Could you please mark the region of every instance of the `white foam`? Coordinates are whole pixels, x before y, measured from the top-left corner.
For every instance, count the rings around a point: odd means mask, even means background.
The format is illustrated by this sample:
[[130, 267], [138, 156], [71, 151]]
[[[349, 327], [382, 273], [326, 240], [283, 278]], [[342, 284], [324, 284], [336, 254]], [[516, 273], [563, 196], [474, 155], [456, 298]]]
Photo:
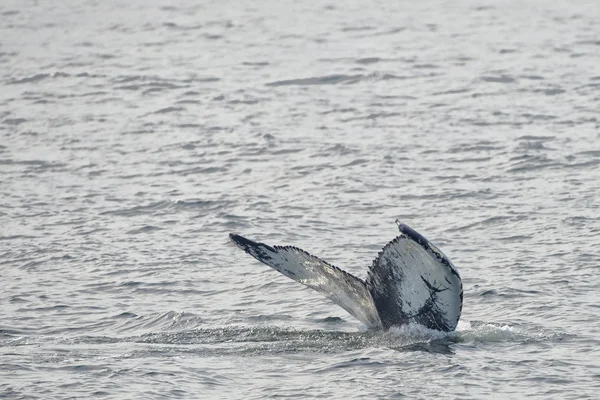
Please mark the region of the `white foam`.
[[405, 341], [409, 343], [428, 342], [445, 338], [453, 334], [450, 332], [444, 332], [430, 329], [418, 324], [412, 323], [399, 326], [392, 326], [385, 334], [388, 338], [396, 340]]
[[462, 341], [496, 342], [520, 340], [525, 339], [530, 336], [525, 332], [515, 327], [505, 324], [503, 325], [491, 323], [486, 323], [479, 325], [472, 325], [470, 321], [461, 321], [457, 327], [456, 336]]

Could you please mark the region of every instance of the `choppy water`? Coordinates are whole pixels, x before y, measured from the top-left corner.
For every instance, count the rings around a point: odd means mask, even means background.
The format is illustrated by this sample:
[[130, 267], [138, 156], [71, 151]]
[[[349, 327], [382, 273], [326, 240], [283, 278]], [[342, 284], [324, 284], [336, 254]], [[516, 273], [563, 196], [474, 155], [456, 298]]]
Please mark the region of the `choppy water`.
[[[384, 398], [596, 398], [600, 389], [599, 254], [600, 132], [600, 11], [595, 1], [547, 1], [304, 2], [6, 1], [0, 4], [0, 398], [80, 398]], [[273, 244], [295, 244], [361, 277], [382, 246], [397, 235], [394, 219], [400, 218], [438, 244], [460, 270], [466, 294], [459, 331], [445, 336], [410, 326], [384, 333], [367, 332], [353, 318], [318, 295], [249, 258], [227, 241], [231, 231]]]

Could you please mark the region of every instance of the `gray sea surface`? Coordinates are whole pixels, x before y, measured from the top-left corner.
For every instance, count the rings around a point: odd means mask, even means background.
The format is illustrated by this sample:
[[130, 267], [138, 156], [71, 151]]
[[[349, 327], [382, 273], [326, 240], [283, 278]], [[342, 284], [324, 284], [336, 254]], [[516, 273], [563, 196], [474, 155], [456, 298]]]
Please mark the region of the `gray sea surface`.
[[[352, 1], [63, 1], [4, 0], [0, 2], [0, 399], [263, 399], [267, 398], [546, 399], [600, 399], [600, 6], [597, 1], [498, 0]], [[268, 243], [296, 245], [362, 278], [380, 249], [397, 235], [396, 217], [436, 243], [460, 270], [464, 286], [464, 310], [456, 333], [444, 334], [409, 325], [385, 333], [369, 331], [337, 305], [247, 256], [227, 240], [231, 231]]]

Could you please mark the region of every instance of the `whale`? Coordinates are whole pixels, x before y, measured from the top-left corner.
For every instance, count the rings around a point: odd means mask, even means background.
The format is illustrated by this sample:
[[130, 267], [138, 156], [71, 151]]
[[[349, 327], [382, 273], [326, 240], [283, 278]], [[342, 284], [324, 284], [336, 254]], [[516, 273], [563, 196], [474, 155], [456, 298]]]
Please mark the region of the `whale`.
[[436, 246], [415, 230], [400, 221], [395, 220], [401, 234], [385, 245], [368, 269], [366, 279], [361, 279], [299, 248], [292, 246], [272, 246], [251, 240], [233, 232], [229, 236], [232, 242], [243, 251], [284, 275], [317, 291], [342, 308], [368, 328], [387, 330], [394, 326], [417, 324], [433, 330], [450, 332], [456, 329], [462, 311], [463, 295], [462, 281], [458, 271], [448, 257]]

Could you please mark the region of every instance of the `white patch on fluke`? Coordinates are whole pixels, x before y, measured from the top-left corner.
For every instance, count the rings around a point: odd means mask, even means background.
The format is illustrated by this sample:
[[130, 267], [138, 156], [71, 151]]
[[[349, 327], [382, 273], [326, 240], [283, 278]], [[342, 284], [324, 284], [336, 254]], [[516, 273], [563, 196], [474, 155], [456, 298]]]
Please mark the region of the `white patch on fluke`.
[[366, 282], [298, 248], [289, 246], [278, 246], [272, 247], [262, 243], [255, 242], [235, 234], [230, 234], [231, 240], [244, 251], [288, 277], [316, 290], [344, 309], [368, 327], [389, 329], [393, 325], [399, 326], [414, 323], [439, 331], [451, 331], [455, 329], [459, 319], [462, 307], [462, 285], [460, 277], [455, 268], [446, 256], [426, 239], [408, 226], [397, 222], [402, 234], [386, 245], [372, 265]]
[[278, 246], [272, 247], [264, 244], [251, 241], [238, 235], [230, 234], [231, 238], [239, 247], [258, 260], [268, 265], [284, 275], [294, 280], [314, 289], [334, 302], [360, 321], [369, 327], [380, 327], [381, 323], [372, 298], [364, 282], [350, 274], [298, 248], [290, 246], [282, 247]]

